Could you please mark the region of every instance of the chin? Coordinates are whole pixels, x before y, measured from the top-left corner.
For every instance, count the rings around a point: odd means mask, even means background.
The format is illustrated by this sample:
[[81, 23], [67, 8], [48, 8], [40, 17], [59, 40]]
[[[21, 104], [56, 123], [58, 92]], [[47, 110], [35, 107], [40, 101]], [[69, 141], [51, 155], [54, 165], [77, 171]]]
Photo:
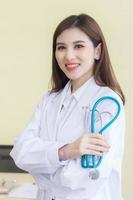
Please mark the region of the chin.
[[76, 80], [80, 78], [80, 76], [73, 75], [69, 76], [71, 75], [67, 76], [70, 80]]

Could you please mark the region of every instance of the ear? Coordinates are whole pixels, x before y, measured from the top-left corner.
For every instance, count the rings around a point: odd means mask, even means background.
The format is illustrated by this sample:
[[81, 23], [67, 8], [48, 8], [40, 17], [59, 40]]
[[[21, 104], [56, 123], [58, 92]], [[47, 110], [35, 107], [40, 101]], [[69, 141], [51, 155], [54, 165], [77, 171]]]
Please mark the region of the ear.
[[99, 60], [101, 55], [101, 43], [99, 43], [95, 49], [95, 55], [94, 56], [95, 60]]

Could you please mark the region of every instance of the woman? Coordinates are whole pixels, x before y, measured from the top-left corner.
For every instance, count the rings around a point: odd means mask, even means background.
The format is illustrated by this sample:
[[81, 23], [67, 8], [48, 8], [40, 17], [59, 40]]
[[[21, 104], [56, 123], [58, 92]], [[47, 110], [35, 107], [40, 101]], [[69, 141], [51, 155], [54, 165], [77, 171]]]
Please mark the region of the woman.
[[[116, 79], [112, 68], [103, 34], [100, 28], [94, 19], [84, 13], [80, 15], [72, 15], [62, 21], [56, 29], [53, 38], [53, 54], [52, 77], [52, 89], [42, 99], [36, 109], [31, 121], [17, 140], [15, 145], [11, 153], [12, 158], [14, 159], [17, 166], [29, 172], [35, 179], [38, 186], [38, 191], [37, 200], [102, 200], [122, 200], [121, 187], [121, 166], [123, 153], [124, 133], [124, 110], [123, 106], [125, 99], [121, 89]], [[98, 134], [100, 128], [107, 124], [117, 111], [116, 105], [111, 101], [107, 100], [101, 103], [97, 111], [95, 122], [96, 134], [91, 133], [90, 120], [90, 116], [92, 108], [97, 99], [104, 96], [110, 96], [116, 98], [120, 104], [121, 108], [120, 114], [114, 123], [102, 133], [103, 135]], [[81, 155], [88, 155], [103, 156], [102, 162], [97, 169], [98, 174], [95, 178], [90, 174], [91, 169], [81, 167]], [[87, 122], [84, 121], [87, 115]]]

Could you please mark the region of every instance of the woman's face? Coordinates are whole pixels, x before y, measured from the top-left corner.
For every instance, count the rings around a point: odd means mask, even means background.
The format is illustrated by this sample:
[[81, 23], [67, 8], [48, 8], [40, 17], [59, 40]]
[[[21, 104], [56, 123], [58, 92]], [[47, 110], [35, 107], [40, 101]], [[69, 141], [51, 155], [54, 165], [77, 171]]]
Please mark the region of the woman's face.
[[95, 60], [98, 60], [100, 56], [101, 48], [100, 44], [95, 48], [93, 45], [92, 41], [90, 39], [84, 32], [77, 28], [69, 28], [71, 29], [67, 29], [60, 34], [57, 38], [56, 43], [56, 47], [55, 56], [58, 64], [61, 69], [65, 74], [67, 77], [73, 81], [79, 81], [84, 82], [90, 78], [92, 76], [94, 63], [95, 63]]

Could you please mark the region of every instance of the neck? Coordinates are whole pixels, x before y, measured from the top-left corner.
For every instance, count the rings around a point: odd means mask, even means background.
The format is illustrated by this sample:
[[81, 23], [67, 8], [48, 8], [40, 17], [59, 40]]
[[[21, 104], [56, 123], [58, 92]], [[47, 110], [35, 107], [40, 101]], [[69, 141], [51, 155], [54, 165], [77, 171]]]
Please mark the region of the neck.
[[73, 93], [78, 89], [87, 81], [92, 77], [92, 74], [88, 77], [89, 76], [81, 78], [80, 79], [72, 80], [71, 92]]

